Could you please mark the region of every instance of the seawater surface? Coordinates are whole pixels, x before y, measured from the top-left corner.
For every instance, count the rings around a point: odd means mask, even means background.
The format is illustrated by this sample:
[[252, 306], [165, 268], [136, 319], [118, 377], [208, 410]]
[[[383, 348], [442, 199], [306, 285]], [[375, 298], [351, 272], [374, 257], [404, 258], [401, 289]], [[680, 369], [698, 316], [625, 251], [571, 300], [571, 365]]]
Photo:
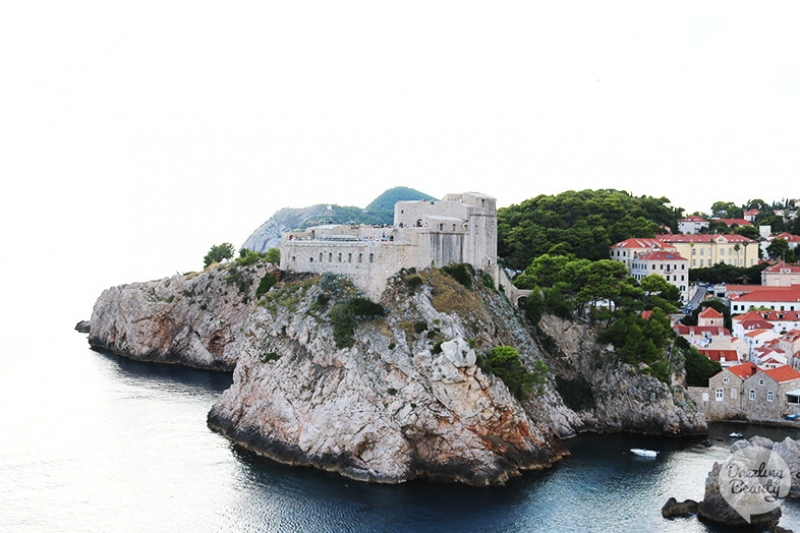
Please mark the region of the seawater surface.
[[[23, 336], [3, 336], [0, 363], [0, 531], [145, 531], [388, 532], [392, 531], [567, 532], [720, 532], [693, 519], [664, 520], [659, 511], [669, 497], [702, 499], [705, 477], [715, 461], [726, 458], [730, 431], [743, 431], [747, 437], [757, 433], [776, 439], [789, 435], [800, 439], [800, 430], [719, 425], [712, 428], [712, 447], [705, 448], [698, 439], [679, 439], [584, 435], [566, 442], [573, 455], [550, 470], [529, 473], [501, 487], [474, 488], [451, 484], [416, 482], [393, 486], [364, 484], [312, 469], [279, 465], [240, 449], [206, 427], [206, 415], [215, 398], [230, 384], [231, 376], [176, 367], [139, 363], [89, 350], [86, 336], [65, 328], [44, 340]], [[800, 529], [800, 504], [785, 501], [781, 526]], [[628, 451], [632, 446], [658, 449], [662, 453], [655, 461], [632, 456]]]

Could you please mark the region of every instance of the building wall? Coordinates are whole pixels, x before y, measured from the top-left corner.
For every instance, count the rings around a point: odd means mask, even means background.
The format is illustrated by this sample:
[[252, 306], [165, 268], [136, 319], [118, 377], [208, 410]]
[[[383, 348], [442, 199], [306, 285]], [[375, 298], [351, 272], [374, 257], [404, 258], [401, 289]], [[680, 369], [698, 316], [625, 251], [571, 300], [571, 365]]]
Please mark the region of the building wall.
[[735, 266], [748, 267], [755, 265], [758, 260], [757, 243], [750, 243], [746, 247], [744, 243], [739, 243], [739, 251], [735, 249], [737, 243], [711, 241], [706, 243], [696, 242], [692, 244], [679, 242], [669, 242], [677, 248], [681, 255], [690, 261], [690, 268], [707, 268], [721, 262]]
[[[702, 406], [708, 420], [721, 420], [739, 417], [744, 414], [742, 399], [743, 387], [743, 381], [740, 377], [725, 369], [709, 379], [709, 383], [707, 401], [697, 403]], [[717, 391], [721, 391], [721, 396], [718, 395]]]
[[376, 301], [385, 288], [387, 280], [403, 268], [441, 267], [456, 263], [468, 263], [488, 273], [498, 284], [496, 200], [490, 197], [475, 193], [465, 193], [461, 195], [448, 195], [444, 201], [398, 202], [395, 207], [395, 224], [389, 228], [338, 226], [321, 226], [283, 235], [281, 242], [281, 270], [319, 273], [330, 272], [347, 276], [361, 289]]
[[788, 269], [784, 272], [762, 272], [762, 285], [767, 286], [779, 286], [788, 287], [794, 285], [800, 285], [800, 272], [793, 272]]
[[[745, 397], [743, 401], [744, 409], [749, 416], [760, 418], [782, 418], [786, 411], [785, 391], [792, 390], [785, 385], [798, 382], [798, 380], [779, 383], [764, 373], [760, 372], [744, 380], [744, 391]], [[770, 400], [770, 392], [772, 395]]]

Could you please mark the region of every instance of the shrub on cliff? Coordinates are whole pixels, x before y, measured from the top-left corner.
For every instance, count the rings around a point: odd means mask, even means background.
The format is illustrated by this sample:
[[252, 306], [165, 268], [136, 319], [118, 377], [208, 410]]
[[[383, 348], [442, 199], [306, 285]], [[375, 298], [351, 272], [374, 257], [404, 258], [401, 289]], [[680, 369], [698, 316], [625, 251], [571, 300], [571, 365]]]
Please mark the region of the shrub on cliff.
[[277, 278], [275, 274], [271, 272], [267, 272], [262, 278], [256, 291], [256, 299], [259, 299], [271, 289], [277, 282]]
[[546, 381], [549, 370], [543, 360], [537, 359], [533, 372], [528, 372], [522, 364], [517, 350], [510, 346], [499, 346], [492, 349], [488, 356], [480, 355], [477, 362], [483, 371], [493, 373], [504, 382], [514, 397], [520, 400], [526, 400], [532, 392], [538, 395], [543, 394]]
[[328, 317], [331, 321], [333, 328], [334, 338], [337, 348], [351, 347], [354, 341], [353, 335], [359, 322], [374, 319], [385, 315], [385, 309], [381, 305], [364, 298], [356, 297], [351, 299], [339, 302], [332, 307], [328, 313]]
[[464, 263], [459, 264], [455, 264], [442, 267], [441, 270], [452, 277], [462, 285], [468, 289], [472, 289], [472, 281], [474, 274], [474, 269], [472, 265]]

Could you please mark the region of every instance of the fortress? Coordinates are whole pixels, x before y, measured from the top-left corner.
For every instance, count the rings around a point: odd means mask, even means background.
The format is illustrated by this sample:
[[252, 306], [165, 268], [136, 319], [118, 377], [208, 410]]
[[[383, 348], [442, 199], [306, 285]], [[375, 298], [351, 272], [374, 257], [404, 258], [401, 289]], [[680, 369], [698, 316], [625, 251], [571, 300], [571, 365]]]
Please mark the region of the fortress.
[[483, 194], [471, 193], [449, 194], [440, 201], [402, 201], [395, 204], [394, 225], [385, 227], [337, 225], [318, 226], [282, 235], [280, 244], [281, 258], [280, 270], [292, 272], [333, 273], [347, 276], [372, 299], [377, 301], [386, 287], [388, 278], [404, 268], [444, 267], [450, 264], [467, 263], [490, 274], [497, 287], [501, 275], [497, 263], [497, 218], [496, 199]]

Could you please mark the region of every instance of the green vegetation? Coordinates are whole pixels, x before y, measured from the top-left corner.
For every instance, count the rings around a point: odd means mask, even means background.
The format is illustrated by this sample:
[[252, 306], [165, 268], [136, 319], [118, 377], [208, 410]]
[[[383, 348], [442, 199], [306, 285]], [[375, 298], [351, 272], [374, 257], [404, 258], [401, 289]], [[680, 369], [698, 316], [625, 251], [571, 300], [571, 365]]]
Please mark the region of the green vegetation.
[[512, 206], [498, 210], [498, 252], [509, 267], [520, 270], [526, 268], [535, 258], [544, 254], [564, 255], [572, 254], [577, 258], [595, 260], [608, 258], [610, 246], [614, 243], [633, 237], [653, 237], [664, 225], [676, 231], [682, 210], [670, 206], [668, 198], [634, 197], [623, 191], [607, 189], [603, 190], [568, 191], [555, 196], [542, 195]]
[[595, 404], [592, 389], [590, 384], [581, 378], [573, 380], [566, 379], [556, 376], [556, 387], [566, 406], [575, 411], [592, 409]]
[[601, 342], [612, 343], [615, 347], [618, 355], [624, 362], [637, 367], [641, 364], [648, 365], [644, 368], [645, 372], [668, 384], [670, 383], [671, 365], [666, 353], [668, 347], [674, 342], [676, 335], [672, 329], [668, 318], [662, 309], [656, 307], [648, 320], [635, 313], [628, 313], [616, 320], [607, 329], [599, 331], [598, 338]]
[[678, 337], [675, 343], [675, 347], [683, 356], [685, 360], [686, 378], [688, 386], [707, 387], [709, 378], [720, 372], [722, 368], [720, 363], [709, 358], [699, 352], [695, 347], [691, 346], [687, 340], [682, 337]]
[[689, 273], [689, 279], [693, 282], [721, 283], [732, 284], [761, 284], [761, 272], [769, 265], [765, 263], [756, 265], [747, 268], [734, 266], [722, 263], [717, 263], [716, 265], [706, 268], [692, 268]]
[[272, 361], [276, 361], [282, 357], [278, 354], [274, 352], [271, 352], [267, 353], [260, 359], [262, 363], [267, 363]]
[[275, 264], [279, 264], [281, 259], [280, 250], [277, 248], [270, 248], [265, 252], [263, 256], [265, 261], [271, 263]]
[[549, 370], [543, 361], [537, 358], [533, 372], [528, 372], [523, 366], [518, 353], [516, 349], [510, 346], [496, 346], [487, 357], [480, 354], [477, 361], [482, 370], [494, 374], [504, 382], [514, 397], [520, 400], [526, 400], [532, 392], [539, 396], [544, 393], [544, 388]]
[[359, 322], [369, 320], [373, 320], [384, 315], [386, 311], [382, 306], [367, 299], [358, 297], [336, 303], [328, 312], [328, 317], [331, 321], [333, 328], [334, 338], [337, 348], [344, 348], [352, 346], [354, 341], [353, 335]]
[[217, 263], [227, 259], [231, 259], [233, 257], [235, 250], [232, 244], [228, 243], [224, 243], [220, 245], [213, 245], [204, 258], [204, 267], [208, 267], [213, 263]]
[[726, 304], [720, 298], [711, 298], [700, 303], [700, 305], [689, 314], [684, 316], [681, 320], [681, 323], [688, 326], [696, 326], [698, 323], [698, 315], [704, 310], [709, 307], [714, 309], [723, 315], [723, 326], [730, 330], [732, 327], [732, 320], [730, 310]]
[[265, 294], [277, 283], [277, 279], [276, 275], [272, 272], [267, 272], [262, 278], [257, 288], [255, 296], [258, 300]]
[[452, 277], [462, 285], [468, 289], [472, 289], [472, 283], [475, 272], [472, 264], [462, 263], [460, 264], [455, 264], [442, 267], [441, 270]]
[[240, 269], [236, 265], [232, 265], [229, 269], [227, 274], [224, 279], [228, 285], [236, 285], [238, 289], [239, 294], [246, 294], [249, 290], [253, 282], [253, 279], [251, 273]]
[[414, 331], [418, 334], [420, 334], [425, 331], [428, 327], [427, 322], [423, 321], [418, 321], [414, 323], [413, 327]]

